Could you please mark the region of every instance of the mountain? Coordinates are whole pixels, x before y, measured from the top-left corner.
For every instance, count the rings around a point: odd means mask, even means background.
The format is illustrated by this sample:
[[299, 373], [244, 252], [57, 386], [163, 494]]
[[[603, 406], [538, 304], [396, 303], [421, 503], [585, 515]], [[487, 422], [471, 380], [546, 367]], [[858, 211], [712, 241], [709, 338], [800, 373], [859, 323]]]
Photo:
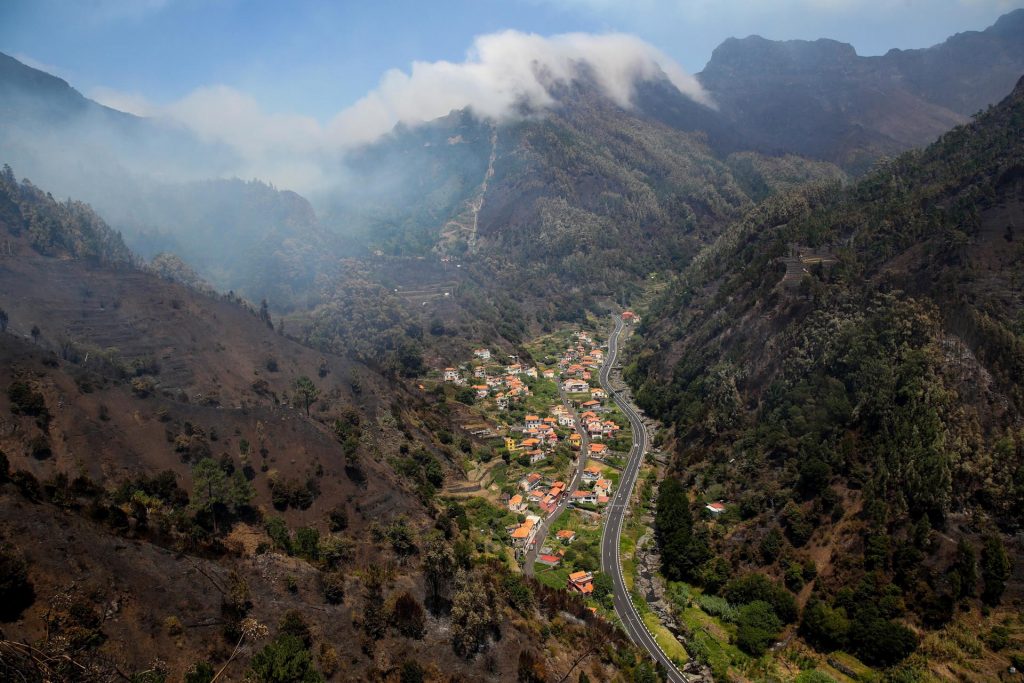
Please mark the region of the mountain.
[[1024, 10], [1015, 10], [984, 31], [961, 33], [936, 46], [918, 50], [893, 50], [881, 57], [859, 57], [852, 46], [831, 40], [774, 42], [757, 36], [728, 40], [718, 47], [698, 78], [719, 105], [721, 113], [760, 150], [788, 152], [834, 162], [851, 171], [863, 171], [877, 158], [931, 142], [946, 130], [1004, 97], [1024, 71]]
[[63, 80], [27, 66], [6, 55], [0, 54], [0, 157], [60, 196], [75, 196], [88, 202], [122, 233], [128, 245], [147, 258], [162, 251], [173, 251], [190, 263], [208, 281], [221, 290], [235, 290], [254, 300], [268, 298], [282, 309], [305, 303], [317, 275], [334, 267], [330, 254], [338, 250], [306, 200], [293, 192], [278, 190], [258, 181], [246, 182], [236, 179], [192, 181], [196, 167], [215, 176], [232, 162], [230, 152], [163, 121], [134, 116], [105, 107], [81, 95]]
[[[821, 183], [768, 199], [724, 232], [647, 311], [627, 374], [644, 409], [674, 428], [670, 474], [702, 504], [722, 500], [729, 511], [711, 536], [699, 536], [687, 553], [662, 557], [668, 575], [700, 583], [736, 602], [744, 597], [730, 577], [758, 572], [785, 583], [805, 607], [799, 634], [820, 651], [845, 648], [873, 665], [892, 666], [914, 650], [920, 632], [994, 629], [1022, 595], [1018, 572], [1024, 553], [1016, 536], [1024, 525], [1024, 393], [1024, 303], [1020, 286], [1024, 273], [1020, 233], [1024, 222], [1024, 78], [1007, 99], [923, 150], [901, 155], [847, 188]], [[912, 665], [959, 671], [954, 652], [936, 656], [924, 637], [927, 660]], [[985, 669], [993, 678], [1009, 660], [993, 651]]]
[[[0, 178], [0, 565], [1, 677], [5, 680], [208, 680], [222, 667], [224, 680], [241, 680], [251, 668], [264, 673], [286, 666], [303, 680], [384, 680], [401, 676], [487, 678], [517, 672], [541, 677], [581, 667], [597, 681], [628, 675], [647, 666], [624, 636], [589, 612], [579, 599], [509, 572], [501, 535], [510, 513], [487, 504], [439, 499], [438, 488], [459, 466], [452, 433], [471, 451], [490, 447], [459, 428], [467, 414], [433, 396], [409, 389], [346, 357], [320, 352], [274, 331], [270, 316], [231, 296], [201, 292], [142, 269], [119, 237], [87, 205], [56, 200], [6, 169]], [[172, 259], [158, 260], [167, 276], [184, 272]], [[580, 662], [579, 642], [590, 643], [596, 656]]]

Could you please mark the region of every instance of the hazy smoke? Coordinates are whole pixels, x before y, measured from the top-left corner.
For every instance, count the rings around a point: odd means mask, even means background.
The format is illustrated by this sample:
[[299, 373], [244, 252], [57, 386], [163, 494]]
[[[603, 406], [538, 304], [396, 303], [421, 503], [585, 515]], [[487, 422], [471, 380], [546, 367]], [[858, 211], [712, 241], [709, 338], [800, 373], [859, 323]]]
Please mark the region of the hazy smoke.
[[635, 37], [621, 34], [598, 35], [570, 34], [547, 37], [512, 30], [478, 37], [463, 62], [415, 62], [408, 73], [394, 68], [383, 76], [378, 87], [324, 125], [308, 116], [266, 113], [251, 96], [226, 86], [202, 87], [170, 105], [156, 106], [139, 97], [101, 89], [90, 94], [106, 105], [140, 115], [169, 119], [190, 129], [205, 141], [226, 145], [236, 152], [241, 166], [233, 172], [242, 177], [259, 177], [302, 192], [324, 189], [332, 180], [322, 169], [336, 164], [339, 152], [374, 141], [400, 123], [415, 125], [467, 107], [480, 117], [501, 121], [517, 116], [525, 105], [534, 112], [556, 105], [548, 90], [552, 84], [570, 82], [585, 64], [604, 93], [624, 108], [631, 106], [636, 81], [667, 77], [682, 93], [708, 106], [714, 105], [695, 78], [659, 50]]

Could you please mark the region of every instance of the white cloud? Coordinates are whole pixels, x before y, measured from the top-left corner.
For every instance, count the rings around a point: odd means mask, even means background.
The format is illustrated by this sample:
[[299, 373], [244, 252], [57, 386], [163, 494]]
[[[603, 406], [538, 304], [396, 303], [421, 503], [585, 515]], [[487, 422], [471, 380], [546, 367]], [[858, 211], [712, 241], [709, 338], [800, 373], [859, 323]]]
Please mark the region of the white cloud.
[[332, 138], [352, 142], [372, 141], [400, 122], [410, 124], [443, 116], [455, 109], [469, 107], [479, 116], [499, 121], [516, 115], [521, 103], [537, 110], [555, 105], [548, 91], [549, 82], [568, 82], [575, 76], [580, 65], [587, 64], [605, 93], [623, 107], [630, 107], [636, 81], [667, 76], [680, 91], [698, 101], [710, 105], [711, 101], [696, 80], [662, 52], [636, 37], [622, 34], [597, 35], [569, 34], [546, 37], [512, 30], [478, 37], [463, 62], [415, 62], [408, 73], [395, 69], [386, 73], [377, 88], [336, 116], [329, 126]]
[[636, 37], [623, 34], [596, 35], [568, 34], [549, 37], [510, 31], [477, 37], [463, 62], [414, 62], [408, 72], [393, 69], [385, 73], [377, 87], [324, 125], [310, 117], [297, 114], [267, 113], [252, 96], [225, 85], [205, 86], [170, 104], [157, 105], [138, 95], [99, 88], [90, 93], [102, 104], [140, 115], [166, 119], [185, 125], [205, 141], [224, 144], [236, 151], [244, 166], [235, 172], [242, 177], [256, 176], [299, 190], [322, 189], [326, 176], [317, 170], [346, 149], [375, 140], [400, 123], [413, 125], [446, 115], [453, 110], [469, 107], [480, 117], [500, 121], [519, 116], [523, 105], [536, 112], [556, 105], [548, 89], [555, 82], [570, 82], [585, 64], [605, 94], [623, 107], [630, 107], [636, 81], [667, 77], [681, 92], [699, 102], [714, 106], [695, 78], [659, 50]]
[[125, 93], [114, 89], [103, 87], [97, 87], [86, 92], [89, 98], [103, 105], [123, 112], [146, 117], [159, 115], [159, 109], [144, 96], [136, 93]]

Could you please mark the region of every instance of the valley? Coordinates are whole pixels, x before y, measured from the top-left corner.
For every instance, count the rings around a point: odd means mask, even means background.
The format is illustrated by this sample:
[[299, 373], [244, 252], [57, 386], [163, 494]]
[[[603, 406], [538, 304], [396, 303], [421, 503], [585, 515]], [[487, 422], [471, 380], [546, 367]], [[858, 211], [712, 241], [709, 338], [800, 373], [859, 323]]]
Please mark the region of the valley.
[[[1018, 681], [1024, 673], [1024, 29], [1024, 7], [926, 46], [865, 53], [842, 41], [725, 37], [691, 76], [675, 59], [688, 25], [671, 49], [623, 32], [542, 35], [513, 29], [475, 35], [466, 54], [384, 71], [379, 84], [337, 113], [287, 111], [316, 89], [320, 108], [357, 81], [355, 61], [331, 76], [319, 57], [290, 71], [288, 93], [265, 110], [280, 83], [246, 94], [237, 81], [171, 94], [189, 78], [232, 70], [212, 53], [162, 86], [166, 66], [134, 81], [162, 96], [110, 92], [83, 74], [120, 42], [79, 54], [82, 71], [52, 69], [20, 52], [0, 57], [0, 681], [35, 683], [264, 683], [514, 681], [521, 683], [902, 683]], [[161, 3], [115, 19], [96, 8], [95, 24], [133, 22], [141, 32], [179, 13], [233, 17], [233, 27], [276, 17], [253, 36], [301, 25], [248, 79], [314, 44], [337, 50], [341, 40], [312, 40], [312, 29], [365, 32], [388, 55], [402, 39], [297, 2], [286, 18], [272, 5]], [[414, 51], [431, 31], [457, 30], [423, 21], [401, 44]], [[866, 22], [855, 2], [831, 10]], [[27, 22], [31, 3], [0, 11]], [[9, 50], [11, 23], [0, 21], [0, 49]], [[373, 51], [351, 43], [361, 70]], [[529, 13], [550, 18], [547, 3], [530, 3]]]

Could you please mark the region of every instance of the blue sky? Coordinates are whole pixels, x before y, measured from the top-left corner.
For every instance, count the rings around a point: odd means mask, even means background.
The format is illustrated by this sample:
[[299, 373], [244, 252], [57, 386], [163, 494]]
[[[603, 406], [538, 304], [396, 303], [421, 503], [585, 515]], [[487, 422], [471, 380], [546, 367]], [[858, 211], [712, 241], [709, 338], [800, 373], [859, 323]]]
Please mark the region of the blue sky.
[[408, 70], [412, 61], [463, 60], [475, 36], [506, 29], [549, 35], [568, 32], [626, 32], [651, 43], [691, 72], [700, 71], [716, 45], [727, 37], [757, 33], [773, 39], [830, 37], [852, 43], [861, 54], [878, 54], [891, 47], [911, 48], [931, 45], [958, 31], [988, 27], [1001, 13], [1024, 5], [1024, 0], [429, 0], [337, 2], [261, 2], [237, 0], [0, 0], [0, 50], [54, 71], [88, 95], [108, 90], [140, 96], [155, 104], [174, 101], [203, 86], [225, 85], [251, 95], [266, 112], [306, 114], [323, 123], [375, 87], [389, 68]]

